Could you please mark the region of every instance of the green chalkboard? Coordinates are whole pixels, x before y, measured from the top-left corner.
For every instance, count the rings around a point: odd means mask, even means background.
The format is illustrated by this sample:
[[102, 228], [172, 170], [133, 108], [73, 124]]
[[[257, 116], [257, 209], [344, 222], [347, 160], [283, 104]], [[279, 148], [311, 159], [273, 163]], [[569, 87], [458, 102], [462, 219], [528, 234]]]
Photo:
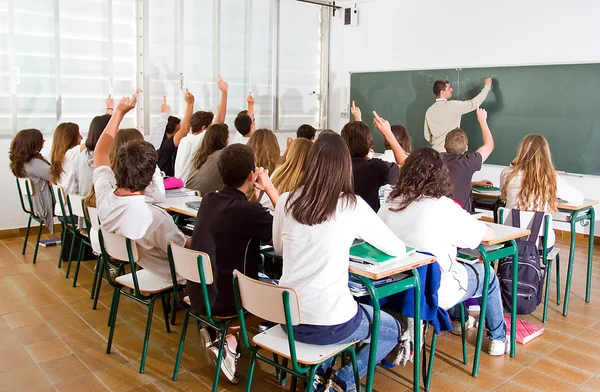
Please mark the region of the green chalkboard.
[[[556, 169], [574, 173], [600, 175], [600, 64], [574, 64], [534, 66], [403, 71], [366, 73], [352, 73], [351, 78], [350, 98], [361, 108], [364, 121], [372, 126], [374, 110], [393, 124], [401, 124], [407, 127], [414, 147], [428, 146], [423, 134], [424, 116], [427, 109], [435, 100], [431, 85], [437, 79], [448, 79], [454, 88], [453, 99], [468, 100], [478, 94], [483, 86], [483, 80], [490, 75], [493, 79], [492, 90], [482, 105], [488, 112], [488, 122], [494, 136], [495, 150], [486, 163], [507, 165], [514, 159], [520, 140], [529, 133], [540, 133], [549, 141]], [[475, 151], [482, 143], [480, 130], [474, 112], [462, 116], [461, 126], [469, 135], [469, 150]], [[375, 129], [376, 151], [383, 151], [381, 135]]]

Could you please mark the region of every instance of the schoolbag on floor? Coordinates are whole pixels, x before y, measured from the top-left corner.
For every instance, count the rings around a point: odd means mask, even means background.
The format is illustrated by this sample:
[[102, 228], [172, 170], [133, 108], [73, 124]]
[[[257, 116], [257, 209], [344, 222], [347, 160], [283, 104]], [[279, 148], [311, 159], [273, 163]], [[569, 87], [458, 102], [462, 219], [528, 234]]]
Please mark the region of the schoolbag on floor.
[[[544, 212], [535, 212], [532, 223], [531, 234], [526, 240], [522, 239], [515, 240], [518, 250], [518, 263], [517, 300], [517, 314], [523, 315], [532, 313], [541, 302], [544, 282], [544, 275], [541, 268], [540, 257], [539, 251], [537, 245], [538, 236], [544, 216]], [[512, 276], [513, 262], [513, 256], [509, 256], [499, 263], [498, 275], [504, 309], [510, 312], [512, 307], [512, 286], [513, 280]], [[520, 211], [512, 209], [512, 227], [520, 227]]]

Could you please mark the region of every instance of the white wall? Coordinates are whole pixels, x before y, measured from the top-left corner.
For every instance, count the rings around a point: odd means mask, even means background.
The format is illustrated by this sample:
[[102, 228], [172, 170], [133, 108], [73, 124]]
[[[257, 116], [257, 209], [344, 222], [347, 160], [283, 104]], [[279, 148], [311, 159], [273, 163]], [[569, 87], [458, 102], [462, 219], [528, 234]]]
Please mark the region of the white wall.
[[[347, 7], [358, 6], [359, 26], [344, 26], [341, 12], [331, 22], [329, 128], [339, 131], [349, 118], [342, 115], [349, 100], [350, 72], [441, 68], [591, 62], [600, 62], [600, 25], [597, 20], [600, 13], [600, 0], [575, 0], [568, 2], [553, 0], [506, 0], [502, 1], [444, 0], [410, 1], [390, 0], [341, 1]], [[600, 199], [600, 177], [589, 176], [581, 177], [567, 176], [567, 181], [583, 191], [587, 198]], [[475, 179], [487, 178], [498, 184], [501, 167], [489, 165], [476, 175]]]

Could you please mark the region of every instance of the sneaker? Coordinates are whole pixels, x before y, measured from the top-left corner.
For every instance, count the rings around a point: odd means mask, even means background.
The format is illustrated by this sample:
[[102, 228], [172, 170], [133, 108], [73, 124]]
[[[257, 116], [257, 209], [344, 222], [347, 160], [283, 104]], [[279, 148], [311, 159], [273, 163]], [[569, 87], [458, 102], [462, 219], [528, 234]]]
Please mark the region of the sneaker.
[[488, 354], [492, 356], [500, 356], [510, 352], [510, 335], [506, 335], [505, 341], [495, 340], [490, 341], [490, 344], [488, 348]]
[[[347, 390], [347, 386], [345, 382], [340, 379], [336, 376], [331, 377], [328, 382], [327, 387], [324, 391], [335, 392], [344, 392]], [[355, 390], [359, 390], [358, 388]]]
[[[459, 336], [461, 336], [462, 335], [461, 324], [460, 320], [456, 320], [452, 321], [452, 334]], [[474, 317], [469, 315], [467, 320], [465, 323], [465, 330], [472, 329], [475, 325], [476, 321]]]
[[211, 339], [210, 334], [206, 328], [203, 328], [199, 330], [199, 333], [201, 341], [204, 347], [207, 348], [211, 347], [213, 345], [213, 341]]
[[[221, 364], [221, 372], [227, 379], [231, 384], [237, 384], [241, 381], [239, 375], [236, 371], [237, 363], [237, 359], [239, 358], [239, 354], [232, 354], [226, 346], [224, 350], [223, 356]], [[212, 365], [216, 367], [218, 356], [219, 349], [215, 346], [208, 347], [209, 359], [211, 361]]]

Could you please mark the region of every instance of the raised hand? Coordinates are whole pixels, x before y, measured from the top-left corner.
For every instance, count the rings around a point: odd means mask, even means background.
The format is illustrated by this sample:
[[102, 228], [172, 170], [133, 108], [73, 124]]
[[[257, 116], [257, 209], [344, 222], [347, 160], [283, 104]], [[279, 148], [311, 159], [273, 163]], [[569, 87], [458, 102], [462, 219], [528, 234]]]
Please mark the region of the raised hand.
[[379, 116], [375, 111], [373, 111], [374, 117], [374, 124], [379, 131], [383, 134], [391, 134], [391, 127], [388, 121]]
[[249, 92], [249, 94], [247, 98], [247, 104], [250, 105], [254, 105], [255, 101], [254, 97], [253, 97], [251, 92]]
[[117, 107], [115, 112], [124, 115], [127, 113], [136, 106], [137, 102], [137, 97], [140, 91], [139, 89], [130, 97], [123, 97], [119, 103]]
[[362, 116], [361, 111], [359, 107], [355, 106], [355, 102], [353, 100], [351, 108], [351, 113], [356, 121], [362, 121]]
[[476, 111], [476, 115], [479, 122], [486, 122], [487, 118], [487, 111], [484, 109], [477, 107]]
[[218, 77], [217, 85], [219, 89], [222, 93], [227, 93], [228, 91], [228, 83], [223, 80], [221, 76]]
[[190, 93], [188, 89], [186, 87], [186, 91], [184, 95], [184, 101], [188, 104], [193, 104], [195, 100], [194, 96]]
[[109, 95], [105, 101], [106, 105], [106, 109], [109, 110], [113, 110], [114, 108], [114, 101], [112, 98], [112, 94], [109, 94]]
[[170, 113], [170, 107], [167, 105], [166, 96], [163, 96], [163, 102], [161, 106], [161, 113]]
[[290, 137], [289, 136], [286, 140], [286, 144], [288, 150], [289, 149], [294, 139]]
[[256, 177], [254, 187], [260, 191], [264, 191], [273, 186], [270, 179], [268, 171], [261, 167], [260, 167], [255, 170]]
[[489, 78], [486, 78], [484, 84], [485, 82], [485, 86], [492, 86], [492, 83], [493, 81], [491, 77], [487, 77]]

